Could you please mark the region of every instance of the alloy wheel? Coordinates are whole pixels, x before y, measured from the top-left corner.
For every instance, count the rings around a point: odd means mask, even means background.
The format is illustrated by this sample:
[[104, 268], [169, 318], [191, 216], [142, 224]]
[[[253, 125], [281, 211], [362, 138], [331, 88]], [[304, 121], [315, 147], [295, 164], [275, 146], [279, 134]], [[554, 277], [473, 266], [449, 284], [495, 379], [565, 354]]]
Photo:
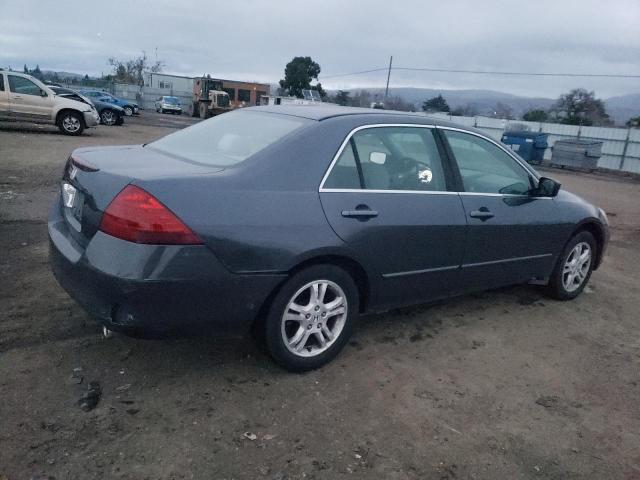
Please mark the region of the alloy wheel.
[[104, 110], [101, 114], [102, 123], [105, 125], [110, 126], [116, 123], [116, 116], [113, 111], [109, 110]]
[[584, 242], [577, 243], [566, 258], [562, 272], [562, 280], [564, 288], [568, 292], [574, 292], [582, 285], [588, 275], [592, 256], [590, 244]]
[[62, 123], [63, 127], [66, 132], [73, 133], [77, 132], [81, 127], [79, 119], [72, 115], [68, 115], [63, 118]]
[[340, 286], [330, 280], [317, 280], [308, 283], [299, 289], [291, 298], [284, 311], [281, 322], [281, 335], [287, 349], [295, 355], [302, 357], [313, 357], [325, 351], [335, 343], [344, 328], [348, 312], [347, 297]]

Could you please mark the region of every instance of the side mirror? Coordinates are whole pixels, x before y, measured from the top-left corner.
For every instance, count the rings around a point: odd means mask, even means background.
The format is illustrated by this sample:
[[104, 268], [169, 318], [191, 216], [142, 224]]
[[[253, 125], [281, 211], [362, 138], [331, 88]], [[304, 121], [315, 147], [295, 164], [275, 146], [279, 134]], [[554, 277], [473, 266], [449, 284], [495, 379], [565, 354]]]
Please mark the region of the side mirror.
[[375, 164], [382, 165], [386, 162], [386, 154], [382, 152], [375, 152], [375, 151], [370, 153], [369, 160], [370, 162]]
[[42, 90], [40, 90], [40, 96], [43, 97], [47, 97], [48, 95], [46, 91]]
[[552, 179], [545, 177], [541, 177], [538, 181], [538, 185], [534, 192], [535, 196], [552, 197], [556, 197], [561, 187], [561, 184]]

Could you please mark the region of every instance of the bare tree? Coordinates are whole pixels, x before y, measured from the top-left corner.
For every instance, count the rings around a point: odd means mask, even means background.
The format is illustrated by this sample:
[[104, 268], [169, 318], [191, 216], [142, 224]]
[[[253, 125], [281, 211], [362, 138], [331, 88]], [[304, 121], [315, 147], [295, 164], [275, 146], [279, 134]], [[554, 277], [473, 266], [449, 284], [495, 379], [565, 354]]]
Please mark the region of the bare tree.
[[150, 63], [145, 51], [143, 51], [141, 56], [128, 60], [121, 60], [111, 57], [107, 61], [113, 68], [113, 75], [115, 80], [119, 82], [136, 84], [140, 86], [144, 86], [144, 73], [159, 73], [165, 65], [162, 60], [157, 60], [153, 63]]

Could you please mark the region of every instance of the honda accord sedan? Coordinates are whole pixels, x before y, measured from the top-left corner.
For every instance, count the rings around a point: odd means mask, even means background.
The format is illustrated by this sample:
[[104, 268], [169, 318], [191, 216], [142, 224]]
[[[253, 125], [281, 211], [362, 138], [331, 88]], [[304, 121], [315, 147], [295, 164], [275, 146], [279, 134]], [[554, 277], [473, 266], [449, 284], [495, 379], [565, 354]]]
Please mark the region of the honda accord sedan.
[[270, 355], [282, 366], [295, 372], [319, 367], [334, 358], [347, 343], [359, 315], [513, 284], [530, 283], [541, 285], [557, 300], [570, 300], [579, 295], [602, 260], [609, 236], [606, 214], [537, 172], [510, 150], [480, 131], [415, 114], [322, 105], [313, 105], [251, 107], [215, 117], [145, 145], [81, 148], [70, 154], [48, 224], [53, 272], [66, 291], [107, 329], [131, 333], [161, 332], [198, 324], [214, 334], [226, 331], [261, 330]]

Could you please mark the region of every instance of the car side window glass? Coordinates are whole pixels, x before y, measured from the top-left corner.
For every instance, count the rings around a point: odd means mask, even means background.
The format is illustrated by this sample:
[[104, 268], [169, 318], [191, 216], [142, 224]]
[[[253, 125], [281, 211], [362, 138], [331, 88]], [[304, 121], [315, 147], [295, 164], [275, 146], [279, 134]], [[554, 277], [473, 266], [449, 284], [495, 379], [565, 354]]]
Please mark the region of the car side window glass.
[[514, 159], [504, 151], [490, 141], [471, 134], [450, 130], [442, 130], [452, 151], [460, 171], [465, 192], [522, 195], [528, 194], [532, 187], [531, 175]]
[[351, 142], [348, 142], [337, 161], [334, 165], [329, 176], [324, 183], [323, 188], [338, 189], [360, 189], [361, 185], [355, 158]]
[[444, 170], [432, 130], [427, 128], [411, 127], [377, 127], [359, 131], [353, 137], [361, 167], [365, 188], [377, 190], [437, 191], [443, 191], [447, 189]]
[[4, 91], [4, 76], [1, 72], [0, 75], [0, 91]]
[[40, 96], [41, 94], [41, 89], [36, 84], [29, 80], [25, 78], [13, 75], [8, 75], [9, 86], [11, 92], [20, 94]]

